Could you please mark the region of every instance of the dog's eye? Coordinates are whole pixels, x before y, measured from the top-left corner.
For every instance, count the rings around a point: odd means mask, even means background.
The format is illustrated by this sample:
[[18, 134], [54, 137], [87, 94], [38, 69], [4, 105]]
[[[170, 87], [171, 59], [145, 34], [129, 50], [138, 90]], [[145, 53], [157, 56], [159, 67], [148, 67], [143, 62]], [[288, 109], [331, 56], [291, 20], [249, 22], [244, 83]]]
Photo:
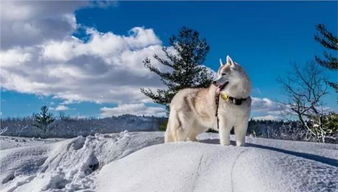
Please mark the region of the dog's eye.
[[220, 75], [224, 76], [228, 74], [227, 73], [224, 72]]

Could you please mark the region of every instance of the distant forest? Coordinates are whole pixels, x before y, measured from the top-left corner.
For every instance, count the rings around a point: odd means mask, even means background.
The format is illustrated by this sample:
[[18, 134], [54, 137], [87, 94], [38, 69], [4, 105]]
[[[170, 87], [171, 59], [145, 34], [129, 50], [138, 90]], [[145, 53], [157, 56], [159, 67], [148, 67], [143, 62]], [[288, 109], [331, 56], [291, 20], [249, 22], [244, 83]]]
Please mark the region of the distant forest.
[[[34, 121], [33, 117], [19, 118], [11, 118], [1, 119], [0, 134], [4, 136], [38, 137], [71, 137], [92, 135], [96, 133], [113, 133], [120, 132], [125, 130], [130, 131], [164, 131], [167, 119], [165, 118], [128, 115], [124, 115], [113, 117], [100, 119], [94, 118], [90, 118], [80, 119], [61, 116], [55, 119], [55, 120], [50, 126], [48, 131], [45, 135], [41, 130], [34, 126]], [[283, 121], [261, 120], [250, 120], [247, 135], [252, 137], [256, 137], [278, 139], [304, 141], [316, 141], [306, 129], [297, 121]], [[325, 142], [332, 143], [338, 143], [338, 135], [335, 135], [329, 139]]]

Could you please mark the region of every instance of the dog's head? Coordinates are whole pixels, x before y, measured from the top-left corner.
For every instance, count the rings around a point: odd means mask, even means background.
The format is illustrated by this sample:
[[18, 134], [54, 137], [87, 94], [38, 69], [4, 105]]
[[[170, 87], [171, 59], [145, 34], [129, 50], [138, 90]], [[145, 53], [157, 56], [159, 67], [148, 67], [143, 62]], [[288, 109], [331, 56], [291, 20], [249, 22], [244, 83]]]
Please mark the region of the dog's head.
[[230, 56], [227, 56], [226, 59], [226, 63], [224, 64], [220, 58], [220, 66], [217, 73], [213, 83], [217, 88], [217, 92], [219, 93], [220, 91], [224, 90], [229, 83], [236, 83], [241, 77], [242, 68], [241, 68], [239, 64], [233, 61]]

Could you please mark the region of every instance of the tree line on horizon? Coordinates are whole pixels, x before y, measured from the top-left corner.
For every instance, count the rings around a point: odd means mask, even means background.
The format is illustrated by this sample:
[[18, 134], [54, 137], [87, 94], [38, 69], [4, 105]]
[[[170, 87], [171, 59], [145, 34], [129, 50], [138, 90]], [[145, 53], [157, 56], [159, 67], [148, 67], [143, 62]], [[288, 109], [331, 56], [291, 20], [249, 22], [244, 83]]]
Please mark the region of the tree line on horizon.
[[[45, 132], [35, 126], [34, 116], [15, 118], [11, 118], [1, 119], [0, 135], [5, 136], [36, 137], [45, 138], [64, 137], [68, 138], [75, 137], [80, 135], [84, 136], [91, 135], [98, 133], [104, 134], [105, 133], [117, 133], [125, 130], [132, 131], [165, 131], [165, 127], [163, 123], [167, 118], [150, 117], [130, 115], [112, 116], [114, 117], [100, 119], [94, 118], [76, 118], [65, 116], [68, 118], [63, 118], [59, 116], [53, 115], [55, 119], [54, 123], [49, 124]], [[313, 142], [318, 141], [296, 120], [268, 120], [250, 119], [247, 135], [253, 137], [288, 140], [303, 141], [308, 141]], [[331, 137], [326, 139], [325, 143], [337, 143], [338, 133], [337, 133]]]

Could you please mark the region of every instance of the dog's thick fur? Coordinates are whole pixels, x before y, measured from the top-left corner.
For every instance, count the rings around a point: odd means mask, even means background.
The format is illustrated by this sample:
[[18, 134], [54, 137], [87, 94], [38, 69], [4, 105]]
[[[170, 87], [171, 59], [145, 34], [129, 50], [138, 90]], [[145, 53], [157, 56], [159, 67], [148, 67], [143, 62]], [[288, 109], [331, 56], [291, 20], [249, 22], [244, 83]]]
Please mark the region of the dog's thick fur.
[[196, 136], [210, 128], [217, 129], [217, 121], [215, 116], [216, 108], [215, 98], [217, 93], [224, 94], [236, 98], [247, 98], [244, 102], [239, 105], [232, 103], [221, 98], [220, 99], [218, 110], [220, 143], [223, 145], [230, 145], [230, 131], [234, 126], [236, 138], [236, 146], [242, 146], [245, 142], [245, 137], [248, 125], [248, 121], [251, 109], [251, 98], [250, 100], [251, 83], [243, 69], [228, 56], [227, 57], [227, 63], [223, 65], [222, 62], [217, 74], [217, 78], [212, 85], [208, 88], [193, 89], [191, 88], [184, 89], [178, 92], [171, 101], [169, 118], [165, 136], [165, 142], [182, 141], [196, 141]]

